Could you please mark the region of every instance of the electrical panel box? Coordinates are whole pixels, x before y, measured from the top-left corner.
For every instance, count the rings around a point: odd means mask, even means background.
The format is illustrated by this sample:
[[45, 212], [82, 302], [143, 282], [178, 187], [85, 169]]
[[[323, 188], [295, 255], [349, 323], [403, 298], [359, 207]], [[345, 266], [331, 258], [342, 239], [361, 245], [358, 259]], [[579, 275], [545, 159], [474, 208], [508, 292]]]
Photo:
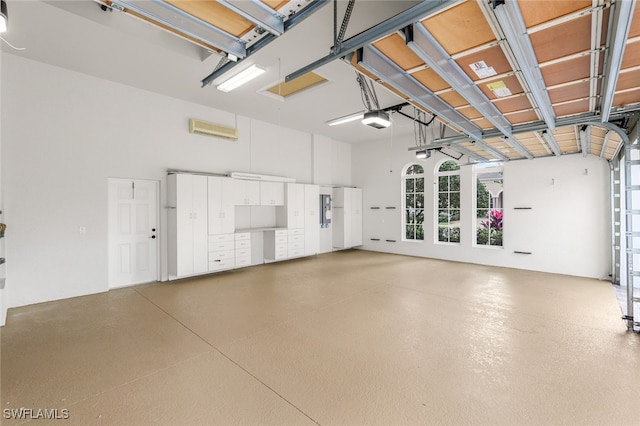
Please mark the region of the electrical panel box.
[[320, 222], [321, 228], [329, 228], [329, 224], [331, 223], [331, 195], [325, 194], [320, 194]]

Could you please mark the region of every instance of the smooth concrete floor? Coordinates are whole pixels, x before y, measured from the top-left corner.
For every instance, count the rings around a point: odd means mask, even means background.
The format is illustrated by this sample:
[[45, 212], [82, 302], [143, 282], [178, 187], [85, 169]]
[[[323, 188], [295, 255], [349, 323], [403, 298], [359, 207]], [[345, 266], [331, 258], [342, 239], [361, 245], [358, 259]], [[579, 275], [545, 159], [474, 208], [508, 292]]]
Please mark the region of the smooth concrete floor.
[[232, 425], [290, 424], [355, 425], [574, 425], [640, 425], [640, 335], [626, 332], [611, 284], [597, 280], [360, 251], [347, 251], [174, 282], [152, 284], [9, 310], [7, 325], [1, 329], [1, 399], [3, 425], [22, 422], [7, 419], [7, 409], [50, 409], [67, 410], [69, 418], [53, 423], [81, 425]]

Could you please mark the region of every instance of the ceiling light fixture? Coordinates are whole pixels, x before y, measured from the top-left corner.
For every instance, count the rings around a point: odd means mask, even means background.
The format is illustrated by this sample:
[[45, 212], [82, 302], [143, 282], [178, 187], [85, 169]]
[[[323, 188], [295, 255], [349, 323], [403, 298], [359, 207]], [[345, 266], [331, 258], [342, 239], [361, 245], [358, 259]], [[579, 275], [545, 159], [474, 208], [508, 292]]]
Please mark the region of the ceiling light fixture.
[[3, 33], [7, 31], [8, 19], [7, 4], [5, 0], [1, 0], [0, 5], [0, 33]]
[[364, 115], [364, 112], [360, 111], [360, 112], [350, 114], [345, 116], [330, 120], [326, 122], [327, 125], [332, 126], [339, 125], [354, 121], [363, 119]]
[[430, 157], [431, 156], [431, 152], [429, 150], [423, 149], [424, 150], [420, 150], [416, 151], [416, 158], [419, 159], [426, 159]]
[[223, 81], [215, 87], [222, 92], [228, 92], [237, 88], [245, 84], [266, 72], [266, 68], [262, 67], [258, 65], [254, 64], [244, 70], [233, 76]]
[[364, 118], [362, 119], [362, 123], [371, 127], [378, 129], [386, 128], [392, 125], [387, 112], [380, 110], [376, 110], [374, 111], [368, 111], [364, 113]]
[[519, 67], [523, 77], [529, 87], [531, 95], [534, 99], [540, 113], [548, 128], [552, 130], [556, 128], [555, 115], [538, 62], [519, 7], [515, 1], [501, 2], [503, 3], [496, 2], [494, 8], [494, 12], [497, 19]]

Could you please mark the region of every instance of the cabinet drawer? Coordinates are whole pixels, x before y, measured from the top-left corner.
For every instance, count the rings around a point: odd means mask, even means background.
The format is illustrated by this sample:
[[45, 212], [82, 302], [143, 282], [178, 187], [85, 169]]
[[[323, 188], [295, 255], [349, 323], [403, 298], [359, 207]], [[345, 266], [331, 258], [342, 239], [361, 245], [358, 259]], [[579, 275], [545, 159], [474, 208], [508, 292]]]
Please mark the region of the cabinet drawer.
[[244, 248], [250, 248], [251, 246], [251, 241], [249, 240], [236, 240], [235, 244], [235, 248], [237, 249]]
[[233, 250], [228, 250], [224, 251], [219, 251], [209, 252], [208, 257], [209, 262], [226, 259], [233, 259], [235, 256], [235, 251]]
[[235, 239], [236, 241], [245, 240], [250, 240], [251, 236], [252, 235], [248, 232], [245, 232], [241, 233], [236, 233], [235, 235]]
[[275, 259], [278, 260], [286, 259], [287, 257], [287, 252], [286, 250], [282, 252], [276, 251], [275, 255]]
[[286, 254], [287, 249], [287, 245], [285, 244], [277, 244], [275, 247], [275, 252], [285, 252]]
[[251, 264], [251, 260], [250, 256], [244, 256], [242, 257], [236, 257], [235, 262], [235, 267], [243, 267], [250, 266]]
[[288, 257], [300, 257], [304, 255], [304, 251], [302, 248], [298, 248], [298, 249], [289, 250], [288, 253]]
[[292, 235], [288, 236], [288, 238], [287, 242], [290, 244], [296, 242], [304, 242], [304, 235], [299, 235]]
[[208, 245], [208, 252], [233, 250], [234, 248], [234, 242], [232, 239], [231, 241], [227, 241], [211, 242]]
[[300, 249], [304, 248], [304, 242], [294, 242], [288, 244], [288, 250], [296, 249]]
[[295, 228], [293, 229], [289, 229], [288, 228], [287, 233], [289, 236], [296, 235], [300, 235], [304, 234], [304, 228]]
[[209, 243], [217, 242], [234, 241], [234, 234], [217, 234], [215, 235], [209, 235], [208, 239]]
[[251, 251], [249, 248], [241, 249], [236, 248], [235, 252], [235, 256], [236, 258], [241, 257], [251, 256]]
[[286, 244], [288, 241], [288, 237], [286, 236], [277, 236], [275, 239], [275, 244], [277, 245], [282, 244]]
[[230, 269], [234, 267], [234, 260], [233, 258], [229, 258], [227, 259], [223, 259], [219, 260], [209, 261], [209, 270], [210, 272], [228, 269]]
[[276, 237], [282, 236], [286, 236], [287, 234], [287, 229], [278, 229], [274, 231]]

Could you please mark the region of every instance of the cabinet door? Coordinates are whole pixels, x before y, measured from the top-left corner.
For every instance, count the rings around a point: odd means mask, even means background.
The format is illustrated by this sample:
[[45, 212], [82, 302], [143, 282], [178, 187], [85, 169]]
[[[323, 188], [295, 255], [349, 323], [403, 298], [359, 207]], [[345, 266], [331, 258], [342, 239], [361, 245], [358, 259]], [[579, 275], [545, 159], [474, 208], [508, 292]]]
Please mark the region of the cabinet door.
[[208, 234], [211, 235], [224, 233], [222, 231], [222, 178], [210, 176], [208, 179]]
[[305, 231], [304, 235], [305, 239], [305, 255], [314, 255], [318, 253], [319, 249], [319, 236], [320, 232], [319, 213], [319, 185], [307, 185], [304, 185], [305, 193], [304, 209]]
[[222, 234], [233, 233], [235, 230], [235, 187], [233, 179], [229, 178], [221, 178], [221, 211], [222, 215], [221, 230]]
[[193, 184], [192, 175], [176, 174], [169, 177], [175, 179], [175, 251], [175, 276], [181, 276], [189, 275], [193, 273]]
[[193, 235], [193, 274], [207, 272], [208, 268], [208, 215], [207, 184], [208, 186], [207, 176], [203, 176], [193, 175]]
[[362, 245], [362, 189], [358, 188], [350, 188], [351, 196], [351, 212], [352, 210], [351, 219], [351, 246], [358, 246]]
[[260, 205], [260, 190], [259, 181], [253, 181], [247, 180], [245, 188], [246, 188], [246, 197], [248, 201], [248, 205]]
[[280, 206], [284, 205], [284, 184], [281, 182], [260, 182], [260, 204], [264, 206]]
[[296, 217], [295, 228], [305, 228], [305, 184], [296, 184], [296, 194], [295, 205]]

